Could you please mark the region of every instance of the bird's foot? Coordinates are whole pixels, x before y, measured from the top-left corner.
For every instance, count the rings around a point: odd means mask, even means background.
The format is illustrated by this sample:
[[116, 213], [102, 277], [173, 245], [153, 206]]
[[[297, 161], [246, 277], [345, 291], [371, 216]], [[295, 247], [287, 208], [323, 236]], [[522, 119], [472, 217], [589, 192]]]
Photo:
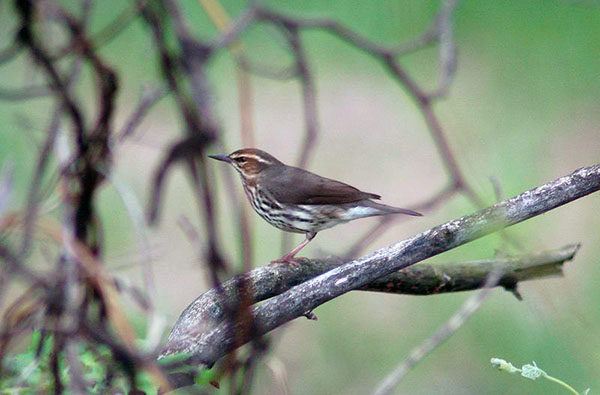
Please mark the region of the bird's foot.
[[290, 265], [295, 267], [300, 266], [303, 260], [308, 260], [307, 258], [303, 258], [290, 256], [285, 256], [281, 258], [270, 262], [272, 264], [282, 263], [286, 263]]

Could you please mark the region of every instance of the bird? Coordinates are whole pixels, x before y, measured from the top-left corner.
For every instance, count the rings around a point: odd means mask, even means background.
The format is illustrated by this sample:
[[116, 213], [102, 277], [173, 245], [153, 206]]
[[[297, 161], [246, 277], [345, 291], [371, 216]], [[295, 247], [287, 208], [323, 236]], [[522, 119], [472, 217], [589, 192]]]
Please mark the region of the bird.
[[362, 191], [348, 184], [321, 176], [300, 168], [286, 165], [267, 152], [254, 148], [242, 148], [228, 155], [209, 155], [210, 158], [230, 164], [239, 173], [245, 194], [254, 211], [271, 225], [286, 232], [305, 233], [306, 239], [287, 254], [271, 263], [283, 262], [296, 263], [294, 256], [311, 241], [321, 231], [360, 218], [393, 214], [401, 214], [413, 216], [423, 216], [419, 213], [408, 209], [389, 206], [373, 201], [381, 198], [379, 195]]

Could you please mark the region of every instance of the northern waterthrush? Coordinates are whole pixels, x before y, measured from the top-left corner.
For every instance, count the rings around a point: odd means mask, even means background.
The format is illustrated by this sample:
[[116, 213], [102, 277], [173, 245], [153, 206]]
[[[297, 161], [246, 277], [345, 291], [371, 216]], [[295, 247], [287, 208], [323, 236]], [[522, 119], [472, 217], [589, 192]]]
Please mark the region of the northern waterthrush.
[[254, 210], [264, 219], [272, 225], [284, 231], [306, 234], [306, 239], [299, 245], [283, 257], [272, 262], [290, 262], [296, 254], [314, 238], [319, 231], [359, 218], [392, 214], [402, 214], [416, 216], [423, 215], [411, 210], [384, 205], [370, 199], [380, 199], [380, 195], [364, 192], [347, 184], [320, 176], [302, 169], [286, 165], [267, 153], [258, 149], [248, 148], [238, 150], [228, 155], [209, 155], [214, 159], [229, 163], [237, 170], [240, 175], [245, 193]]

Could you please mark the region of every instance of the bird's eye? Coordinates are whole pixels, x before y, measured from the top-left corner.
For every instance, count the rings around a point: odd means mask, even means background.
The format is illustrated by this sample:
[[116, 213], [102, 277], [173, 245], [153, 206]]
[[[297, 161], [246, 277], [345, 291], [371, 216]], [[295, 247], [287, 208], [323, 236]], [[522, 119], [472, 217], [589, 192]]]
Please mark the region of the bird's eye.
[[235, 159], [236, 162], [240, 164], [242, 164], [246, 162], [246, 158], [244, 157], [239, 157]]

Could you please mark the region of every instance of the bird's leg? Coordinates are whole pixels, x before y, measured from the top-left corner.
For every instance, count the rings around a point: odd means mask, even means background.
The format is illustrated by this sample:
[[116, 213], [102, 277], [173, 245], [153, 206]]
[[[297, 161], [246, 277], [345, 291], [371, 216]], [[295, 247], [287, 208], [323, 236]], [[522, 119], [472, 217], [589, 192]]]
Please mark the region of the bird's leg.
[[297, 264], [299, 262], [295, 262], [293, 258], [294, 258], [296, 254], [310, 242], [316, 235], [316, 233], [312, 232], [306, 234], [306, 239], [282, 258], [273, 261], [270, 263], [286, 263], [284, 262]]

